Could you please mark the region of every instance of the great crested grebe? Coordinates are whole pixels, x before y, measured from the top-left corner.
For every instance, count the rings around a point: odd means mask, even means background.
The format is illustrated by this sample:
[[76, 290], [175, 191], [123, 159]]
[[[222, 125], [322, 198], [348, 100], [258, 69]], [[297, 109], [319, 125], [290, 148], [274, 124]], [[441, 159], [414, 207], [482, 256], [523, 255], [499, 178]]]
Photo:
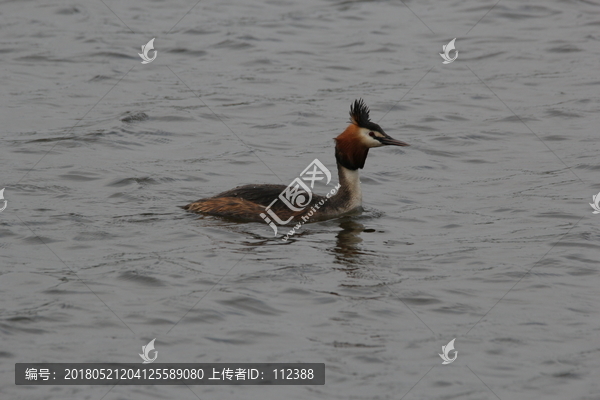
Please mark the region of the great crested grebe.
[[199, 200], [182, 207], [187, 211], [216, 216], [251, 221], [264, 222], [264, 211], [269, 206], [281, 220], [286, 220], [297, 216], [301, 217], [311, 211], [311, 221], [333, 218], [361, 207], [362, 201], [362, 195], [358, 170], [363, 168], [370, 148], [389, 145], [402, 146], [410, 146], [406, 143], [392, 138], [377, 124], [370, 121], [369, 115], [370, 111], [363, 101], [359, 99], [354, 102], [350, 109], [351, 124], [347, 127], [345, 131], [334, 139], [336, 143], [335, 150], [340, 188], [335, 195], [328, 197], [313, 194], [311, 203], [300, 211], [293, 211], [282, 202], [271, 203], [288, 187], [284, 185], [273, 185], [269, 184], [240, 186], [212, 197]]

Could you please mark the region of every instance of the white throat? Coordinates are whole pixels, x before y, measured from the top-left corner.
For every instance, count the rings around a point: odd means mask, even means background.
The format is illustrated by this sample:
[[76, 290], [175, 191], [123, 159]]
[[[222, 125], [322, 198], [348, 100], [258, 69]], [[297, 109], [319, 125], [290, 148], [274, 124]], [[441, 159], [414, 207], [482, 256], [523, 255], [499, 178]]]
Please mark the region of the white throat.
[[342, 191], [345, 192], [348, 197], [348, 210], [356, 208], [362, 205], [362, 193], [361, 189], [360, 182], [359, 170], [350, 170], [338, 164], [338, 173]]

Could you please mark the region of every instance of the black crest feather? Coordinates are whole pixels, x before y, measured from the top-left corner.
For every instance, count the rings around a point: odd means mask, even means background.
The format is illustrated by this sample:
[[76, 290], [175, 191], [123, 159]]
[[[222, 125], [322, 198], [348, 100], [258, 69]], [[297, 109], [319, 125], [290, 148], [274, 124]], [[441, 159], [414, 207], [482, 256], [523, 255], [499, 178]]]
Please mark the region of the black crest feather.
[[350, 112], [350, 116], [353, 123], [359, 126], [363, 127], [370, 122], [370, 111], [369, 109], [362, 99], [358, 99], [351, 105]]
[[383, 133], [385, 133], [379, 125], [370, 121], [370, 111], [368, 107], [362, 99], [357, 99], [351, 106], [350, 115], [352, 122], [356, 125], [360, 127], [369, 129], [377, 131]]

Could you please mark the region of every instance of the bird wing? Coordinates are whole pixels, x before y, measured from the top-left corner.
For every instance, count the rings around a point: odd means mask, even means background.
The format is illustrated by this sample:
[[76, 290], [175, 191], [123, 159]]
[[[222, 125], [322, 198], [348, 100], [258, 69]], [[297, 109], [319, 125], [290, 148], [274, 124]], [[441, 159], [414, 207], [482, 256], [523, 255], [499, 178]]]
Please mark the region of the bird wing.
[[[230, 197], [239, 198], [266, 207], [270, 205], [274, 200], [278, 199], [280, 194], [288, 187], [284, 185], [277, 185], [265, 184], [263, 185], [249, 185], [241, 186], [214, 196], [214, 198]], [[271, 207], [274, 211], [288, 209], [287, 205], [281, 201], [276, 201]], [[312, 199], [311, 204], [318, 202], [325, 197], [312, 193]]]

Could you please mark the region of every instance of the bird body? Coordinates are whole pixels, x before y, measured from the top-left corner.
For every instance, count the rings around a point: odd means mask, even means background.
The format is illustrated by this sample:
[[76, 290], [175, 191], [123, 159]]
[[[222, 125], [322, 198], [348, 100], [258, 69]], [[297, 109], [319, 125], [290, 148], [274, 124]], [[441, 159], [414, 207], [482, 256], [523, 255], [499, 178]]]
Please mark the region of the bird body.
[[333, 218], [361, 208], [362, 204], [362, 193], [360, 183], [359, 169], [363, 168], [370, 148], [392, 145], [399, 146], [409, 146], [407, 143], [394, 139], [387, 135], [380, 126], [370, 121], [368, 108], [362, 100], [356, 100], [350, 109], [351, 123], [335, 140], [335, 155], [339, 180], [338, 189], [335, 194], [330, 193], [325, 196], [313, 194], [310, 203], [299, 211], [290, 209], [285, 203], [274, 201], [289, 187], [284, 185], [245, 185], [220, 193], [215, 196], [198, 200], [183, 207], [187, 211], [203, 214], [248, 221], [264, 222], [265, 212], [269, 208], [282, 222], [297, 218], [304, 220], [309, 213], [311, 222]]

